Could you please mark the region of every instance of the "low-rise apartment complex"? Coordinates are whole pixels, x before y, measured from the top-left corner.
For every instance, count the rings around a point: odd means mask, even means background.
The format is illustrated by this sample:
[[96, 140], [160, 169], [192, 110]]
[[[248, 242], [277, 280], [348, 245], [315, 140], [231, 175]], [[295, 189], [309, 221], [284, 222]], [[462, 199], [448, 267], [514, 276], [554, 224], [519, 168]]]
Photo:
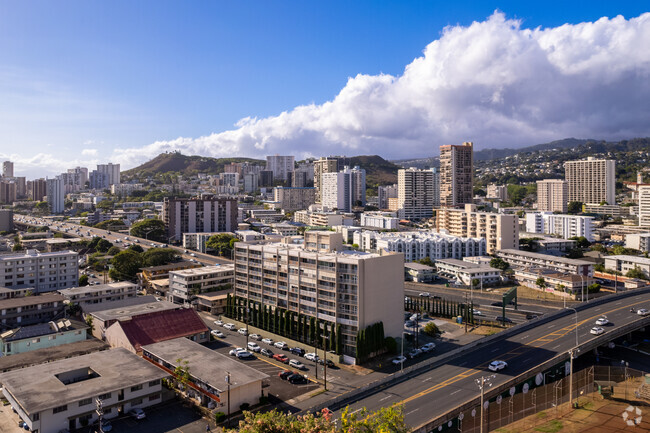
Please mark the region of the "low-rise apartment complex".
[[67, 289], [59, 290], [59, 292], [64, 298], [66, 302], [80, 305], [82, 309], [87, 305], [120, 300], [128, 298], [132, 298], [137, 296], [137, 285], [127, 281], [116, 282], [92, 286], [75, 287]]
[[86, 339], [88, 326], [84, 323], [64, 319], [55, 322], [51, 321], [47, 323], [36, 324], [19, 327], [0, 334], [0, 352], [3, 356], [14, 355], [31, 351], [53, 347], [65, 344], [83, 341]]
[[31, 296], [17, 297], [0, 300], [0, 327], [5, 329], [20, 326], [39, 323], [43, 323], [63, 316], [65, 305], [63, 296], [56, 293], [47, 293], [36, 296]]
[[227, 293], [231, 291], [234, 280], [234, 264], [225, 264], [223, 265], [216, 265], [170, 272], [169, 277], [169, 284], [168, 301], [178, 304], [190, 304], [195, 300], [197, 295], [213, 292], [220, 292]]
[[396, 230], [399, 225], [399, 220], [394, 213], [380, 212], [365, 212], [361, 214], [360, 221], [360, 225], [363, 227], [369, 227], [381, 229], [392, 230]]
[[592, 276], [594, 263], [586, 260], [572, 259], [527, 251], [511, 249], [506, 249], [497, 251], [497, 256], [509, 263], [513, 267], [543, 268], [552, 269], [558, 272], [587, 276]]
[[13, 289], [29, 288], [34, 293], [54, 291], [78, 285], [78, 253], [73, 251], [63, 251], [47, 253], [42, 253], [36, 250], [28, 250], [23, 253], [16, 253], [0, 255], [0, 286]]
[[647, 278], [650, 278], [650, 258], [626, 255], [605, 256], [605, 268], [621, 272], [624, 276], [629, 270], [637, 269], [643, 272]]

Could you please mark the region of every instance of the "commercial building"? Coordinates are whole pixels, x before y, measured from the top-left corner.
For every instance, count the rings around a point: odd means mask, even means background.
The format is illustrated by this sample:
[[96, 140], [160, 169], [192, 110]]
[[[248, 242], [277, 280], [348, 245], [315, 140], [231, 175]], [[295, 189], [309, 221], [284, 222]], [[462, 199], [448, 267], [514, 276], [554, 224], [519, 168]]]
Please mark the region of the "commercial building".
[[454, 236], [473, 238], [485, 238], [487, 242], [486, 248], [487, 253], [491, 254], [499, 249], [518, 248], [519, 242], [519, 220], [516, 215], [502, 214], [475, 211], [477, 206], [466, 204], [464, 209], [459, 209], [443, 208], [436, 211], [436, 227], [438, 231], [444, 230]]
[[85, 339], [85, 340], [31, 351], [7, 356], [0, 357], [0, 373], [2, 373], [18, 369], [23, 369], [27, 367], [48, 363], [55, 361], [79, 356], [103, 350], [110, 349], [106, 343], [96, 339]]
[[0, 209], [0, 232], [3, 231], [10, 232], [14, 230], [13, 215], [13, 209]]
[[650, 279], [650, 258], [626, 255], [616, 255], [612, 256], [605, 256], [605, 268], [621, 272], [624, 276], [628, 271], [636, 269], [644, 273], [645, 277]]
[[486, 240], [482, 238], [463, 238], [433, 231], [395, 232], [362, 231], [354, 233], [353, 238], [355, 243], [364, 251], [383, 251], [403, 253], [405, 263], [428, 258], [435, 260], [446, 258], [461, 258], [469, 256], [478, 256], [486, 254]]
[[236, 230], [235, 235], [240, 241], [247, 242], [255, 241], [264, 239], [264, 234], [261, 233], [253, 230]]
[[207, 232], [203, 233], [183, 233], [183, 248], [196, 251], [203, 253], [207, 253], [207, 241], [213, 236], [222, 233], [216, 232]]
[[399, 220], [394, 213], [380, 212], [365, 212], [361, 214], [360, 221], [360, 225], [363, 227], [368, 227], [391, 230], [397, 230], [399, 225]]
[[259, 174], [259, 186], [260, 188], [264, 188], [273, 187], [274, 182], [274, 178], [273, 171], [269, 170], [262, 170]]
[[278, 203], [280, 208], [285, 212], [292, 212], [299, 210], [307, 209], [311, 205], [315, 203], [316, 197], [316, 188], [283, 187], [274, 187], [274, 201]]
[[471, 204], [473, 199], [473, 142], [465, 142], [461, 145], [440, 145], [440, 205], [451, 207], [460, 206], [466, 204]]
[[403, 329], [403, 311], [394, 307], [403, 304], [403, 254], [382, 255], [356, 252], [323, 252], [311, 251], [296, 244], [257, 244], [235, 243], [235, 294], [256, 304], [268, 306], [272, 309], [278, 307], [310, 317], [317, 318], [327, 326], [339, 328], [336, 333], [341, 342], [343, 354], [349, 362], [354, 362], [358, 332], [375, 323], [383, 322], [385, 336], [400, 337]]
[[108, 419], [125, 414], [132, 408], [144, 408], [161, 402], [162, 387], [161, 379], [169, 377], [169, 374], [137, 356], [123, 349], [113, 349], [34, 366], [0, 374], [0, 381], [3, 385], [3, 394], [32, 432], [45, 433], [57, 433], [66, 429], [72, 431], [82, 428], [98, 420], [96, 400], [101, 400], [104, 417]]
[[378, 188], [378, 208], [382, 210], [388, 209], [389, 205], [388, 204], [388, 198], [398, 198], [398, 187], [397, 183], [392, 185], [380, 186]]
[[87, 337], [87, 330], [89, 327], [85, 323], [64, 319], [56, 322], [52, 321], [45, 323], [29, 325], [20, 327], [0, 333], [0, 352], [1, 356], [6, 356], [13, 355], [75, 342], [84, 341]]
[[542, 212], [546, 211], [551, 212], [567, 213], [568, 196], [568, 181], [557, 179], [546, 179], [537, 181], [537, 210]]
[[526, 214], [526, 231], [530, 233], [539, 233], [556, 235], [566, 239], [574, 237], [584, 237], [590, 242], [594, 241], [594, 233], [593, 217], [574, 215], [567, 215], [555, 214], [551, 212], [535, 212]]
[[63, 212], [65, 208], [64, 204], [65, 202], [65, 192], [63, 179], [59, 176], [55, 177], [55, 178], [46, 180], [46, 189], [47, 201], [50, 208], [51, 213], [56, 214], [64, 213]]
[[97, 164], [97, 172], [106, 174], [108, 185], [121, 184], [120, 171], [120, 164], [107, 163], [109, 164]]
[[47, 322], [63, 316], [65, 306], [63, 297], [58, 294], [45, 294], [36, 296], [25, 296], [9, 298], [0, 300], [0, 328], [7, 329], [11, 329], [17, 326], [21, 326]]
[[169, 286], [168, 301], [178, 304], [192, 304], [195, 299], [196, 295], [212, 292], [222, 292], [226, 293], [231, 291], [234, 280], [234, 264], [224, 264], [169, 272]]
[[117, 301], [128, 298], [132, 298], [137, 296], [137, 285], [127, 281], [116, 282], [91, 286], [76, 287], [60, 290], [59, 293], [64, 297], [66, 302], [76, 304], [84, 308], [86, 305], [102, 303], [113, 301]]
[[489, 184], [487, 187], [486, 198], [491, 199], [495, 199], [501, 201], [508, 201], [508, 196], [507, 185], [503, 185]]
[[592, 276], [594, 263], [589, 261], [576, 259], [571, 259], [544, 254], [513, 249], [505, 249], [497, 251], [497, 256], [509, 263], [511, 267], [536, 268], [545, 268], [554, 270], [561, 273], [566, 273], [587, 276]]
[[222, 354], [184, 338], [180, 338], [143, 346], [143, 356], [165, 371], [172, 373], [179, 365], [179, 354], [182, 354], [183, 366], [187, 366], [189, 374], [188, 383], [188, 395], [201, 405], [217, 409], [221, 412], [226, 413], [238, 411], [242, 404], [253, 406], [257, 404], [262, 393], [262, 382], [269, 376], [230, 357]]
[[476, 263], [455, 259], [442, 259], [436, 261], [435, 265], [439, 275], [455, 280], [456, 283], [468, 286], [472, 286], [472, 282], [476, 280], [478, 281], [477, 287], [487, 286], [499, 283], [501, 280], [501, 270], [490, 267], [488, 264]]
[[29, 288], [35, 293], [47, 292], [78, 286], [78, 253], [73, 251], [45, 252], [40, 252], [36, 250], [27, 250], [23, 253], [13, 253], [0, 256], [0, 284], [5, 287], [13, 289]]
[[615, 160], [596, 159], [589, 156], [586, 160], [570, 161], [565, 162], [565, 178], [568, 183], [568, 202], [595, 203], [599, 203], [604, 202], [611, 205], [615, 204]]
[[183, 233], [212, 232], [231, 232], [237, 229], [237, 200], [233, 198], [225, 198], [209, 196], [189, 199], [169, 198], [164, 198], [163, 215], [167, 235], [170, 239], [181, 240]]
[[399, 217], [404, 219], [415, 220], [429, 218], [433, 215], [434, 197], [434, 192], [433, 183], [434, 173], [430, 170], [422, 170], [414, 168], [398, 170], [398, 199]]
[[141, 353], [143, 345], [184, 337], [196, 342], [201, 343], [209, 341], [209, 330], [203, 321], [193, 309], [182, 308], [175, 310], [167, 310], [129, 317], [125, 321], [121, 318], [107, 328], [105, 332], [105, 340], [113, 347], [122, 347], [134, 353]]
[[354, 206], [364, 206], [366, 201], [365, 192], [365, 170], [355, 167], [351, 169], [346, 166], [343, 171], [332, 173], [325, 173], [321, 175], [321, 202], [323, 206], [345, 212], [351, 212]]
[[266, 171], [272, 171], [274, 179], [279, 179], [283, 181], [288, 181], [289, 173], [294, 170], [295, 160], [294, 156], [286, 156], [275, 155], [271, 156], [266, 156]]

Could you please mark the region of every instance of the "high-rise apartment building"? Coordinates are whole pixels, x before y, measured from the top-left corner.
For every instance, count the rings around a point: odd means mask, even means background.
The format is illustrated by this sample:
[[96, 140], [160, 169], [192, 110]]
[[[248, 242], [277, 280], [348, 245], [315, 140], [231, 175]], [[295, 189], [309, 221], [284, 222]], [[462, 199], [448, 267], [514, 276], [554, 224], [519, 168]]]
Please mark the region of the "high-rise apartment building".
[[2, 173], [3, 177], [14, 177], [14, 163], [10, 161], [4, 161], [2, 165]]
[[433, 181], [434, 175], [433, 170], [422, 170], [413, 168], [401, 169], [398, 172], [398, 199], [399, 217], [411, 220], [415, 220], [429, 218], [433, 215], [434, 197]]
[[17, 177], [14, 177], [14, 181], [16, 184], [16, 194], [18, 199], [22, 199], [27, 197], [26, 178], [27, 177], [21, 176]]
[[567, 211], [568, 197], [568, 181], [557, 179], [546, 179], [537, 181], [537, 210], [543, 212], [557, 212], [566, 213]]
[[584, 237], [590, 242], [594, 242], [594, 227], [593, 222], [594, 218], [590, 216], [570, 215], [555, 214], [552, 212], [532, 212], [526, 214], [526, 231], [530, 233], [551, 234], [567, 239], [574, 237]]
[[52, 291], [78, 286], [78, 253], [73, 251], [65, 251], [42, 253], [36, 250], [28, 250], [24, 252], [0, 255], [0, 279], [2, 286], [12, 289], [21, 289], [28, 288], [36, 293]]
[[259, 175], [256, 173], [248, 173], [243, 176], [244, 192], [253, 193], [258, 190], [259, 186]]
[[650, 228], [650, 185], [640, 185], [637, 190], [638, 198], [638, 207], [639, 227], [646, 227]]
[[108, 173], [99, 171], [94, 169], [89, 175], [89, 188], [94, 189], [100, 190], [101, 189], [108, 189], [110, 186]]
[[259, 185], [262, 189], [263, 188], [273, 187], [274, 183], [274, 176], [272, 171], [268, 170], [262, 170], [259, 174]]
[[281, 209], [286, 212], [292, 212], [299, 210], [307, 209], [311, 205], [315, 203], [315, 188], [276, 187], [274, 190], [274, 201], [279, 203]]
[[38, 201], [42, 201], [47, 192], [46, 180], [41, 178], [42, 179], [35, 179], [32, 181], [28, 181], [27, 186], [28, 191], [28, 195], [31, 200]]
[[321, 204], [322, 200], [322, 175], [326, 173], [335, 173], [339, 171], [339, 158], [327, 157], [329, 158], [321, 158], [314, 162], [314, 186], [316, 189], [316, 202]]
[[510, 215], [476, 211], [476, 206], [471, 204], [466, 204], [464, 209], [443, 208], [437, 211], [436, 218], [436, 227], [438, 231], [445, 230], [450, 234], [455, 236], [475, 238], [479, 237], [487, 239], [487, 253], [491, 254], [501, 249], [517, 249], [519, 246], [519, 218], [515, 215]]
[[365, 206], [365, 170], [358, 167], [351, 168], [345, 167], [343, 171], [332, 173], [325, 173], [321, 175], [321, 187], [322, 205], [329, 208], [345, 212], [350, 212], [355, 205]]
[[388, 204], [388, 198], [398, 198], [398, 187], [397, 183], [392, 185], [380, 186], [378, 188], [378, 207], [383, 210], [388, 209], [389, 205]]
[[120, 164], [107, 163], [109, 164], [97, 164], [97, 171], [103, 173], [107, 173], [109, 186], [113, 184], [121, 184], [120, 175]]
[[[294, 244], [258, 244], [239, 242], [235, 244], [235, 296], [252, 301], [252, 308], [269, 307], [273, 310], [280, 308], [312, 318], [319, 319], [324, 326], [336, 329], [336, 335], [340, 337], [343, 355], [356, 357], [356, 341], [358, 332], [375, 323], [383, 322], [385, 336], [399, 337], [403, 329], [402, 310], [394, 307], [402, 304], [404, 295], [403, 270], [404, 262], [402, 254], [388, 254], [384, 255], [353, 252], [340, 253], [321, 249], [327, 243], [322, 240], [312, 241], [305, 239], [305, 247]], [[330, 242], [330, 245], [340, 245], [342, 241], [341, 233], [321, 232], [330, 237], [338, 237], [338, 242]], [[314, 250], [307, 246], [317, 244]]]
[[207, 195], [200, 198], [183, 199], [177, 198], [165, 198], [163, 205], [163, 216], [168, 238], [181, 241], [184, 233], [221, 232], [231, 232], [237, 229], [237, 200], [233, 198], [214, 197]]
[[1, 180], [0, 183], [0, 204], [13, 204], [17, 197], [16, 190], [16, 184], [12, 181]]
[[52, 214], [58, 214], [63, 213], [64, 209], [65, 199], [65, 191], [64, 182], [60, 175], [54, 178], [46, 180], [46, 190], [47, 200], [50, 210]]
[[288, 179], [289, 173], [294, 170], [295, 160], [294, 156], [286, 156], [275, 155], [271, 156], [266, 156], [266, 170], [273, 172], [274, 179], [280, 179], [286, 182]]
[[508, 201], [508, 196], [507, 185], [503, 185], [489, 184], [487, 187], [486, 198], [491, 199], [496, 199], [502, 201]]
[[570, 161], [565, 162], [565, 177], [568, 184], [568, 202], [579, 202], [593, 204], [604, 202], [611, 205], [615, 204], [615, 160], [596, 159], [590, 156], [586, 160]]
[[432, 176], [432, 184], [433, 206], [435, 207], [439, 207], [441, 203], [441, 175], [439, 169], [434, 167], [435, 168], [431, 168]]
[[440, 206], [454, 207], [473, 203], [473, 142], [465, 142], [461, 145], [444, 145], [440, 146], [440, 175], [441, 179], [440, 194]]

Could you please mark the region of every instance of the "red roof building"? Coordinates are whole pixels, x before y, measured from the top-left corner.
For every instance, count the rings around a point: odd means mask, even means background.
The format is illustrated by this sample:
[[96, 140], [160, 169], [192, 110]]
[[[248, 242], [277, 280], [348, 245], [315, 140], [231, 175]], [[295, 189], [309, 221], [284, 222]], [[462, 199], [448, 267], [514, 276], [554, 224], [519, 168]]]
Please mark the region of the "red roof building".
[[198, 343], [209, 341], [209, 329], [194, 309], [184, 309], [159, 311], [148, 314], [131, 317], [123, 320], [119, 320], [108, 327], [105, 333], [106, 341], [113, 347], [122, 347], [134, 353], [141, 353], [141, 346], [182, 337], [185, 337]]

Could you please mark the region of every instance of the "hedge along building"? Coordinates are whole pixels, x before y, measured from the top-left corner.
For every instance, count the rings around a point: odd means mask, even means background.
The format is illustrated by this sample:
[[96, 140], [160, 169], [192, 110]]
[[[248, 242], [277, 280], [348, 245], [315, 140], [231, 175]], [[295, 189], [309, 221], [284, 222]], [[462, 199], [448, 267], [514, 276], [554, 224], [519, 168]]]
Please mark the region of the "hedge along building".
[[[378, 328], [374, 324], [383, 323], [383, 333], [378, 331], [372, 334], [400, 337], [402, 329], [404, 289], [403, 276], [404, 254], [395, 253], [382, 255], [353, 251], [341, 251], [325, 250], [316, 245], [314, 250], [307, 246], [283, 243], [247, 243], [237, 242], [235, 246], [235, 295], [238, 301], [245, 300], [249, 307], [235, 307], [235, 313], [241, 315], [242, 309], [249, 308], [247, 320], [253, 317], [259, 321], [272, 321], [282, 336], [302, 335], [308, 325], [310, 337], [315, 333], [324, 335], [330, 339], [320, 339], [321, 343], [345, 356], [344, 361], [352, 363], [360, 355], [366, 355], [373, 351], [367, 349], [357, 355], [357, 340], [360, 336], [366, 341], [365, 331]], [[378, 341], [368, 345], [373, 349], [383, 345]], [[341, 237], [341, 233], [325, 232], [330, 237]], [[331, 246], [342, 242], [330, 242]], [[315, 330], [314, 323], [319, 324]]]

